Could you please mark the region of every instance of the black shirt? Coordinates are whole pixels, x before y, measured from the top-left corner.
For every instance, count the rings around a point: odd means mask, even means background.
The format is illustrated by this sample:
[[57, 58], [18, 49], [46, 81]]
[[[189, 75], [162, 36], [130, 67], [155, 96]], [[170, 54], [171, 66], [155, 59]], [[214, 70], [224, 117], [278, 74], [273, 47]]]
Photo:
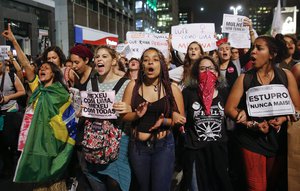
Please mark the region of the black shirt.
[[213, 100], [212, 105], [210, 110], [212, 115], [206, 116], [204, 110], [196, 88], [185, 88], [183, 91], [184, 102], [187, 120], [187, 123], [185, 124], [186, 138], [185, 147], [193, 149], [201, 148], [212, 142], [226, 142], [227, 138], [225, 128], [224, 104], [225, 104], [219, 93]]

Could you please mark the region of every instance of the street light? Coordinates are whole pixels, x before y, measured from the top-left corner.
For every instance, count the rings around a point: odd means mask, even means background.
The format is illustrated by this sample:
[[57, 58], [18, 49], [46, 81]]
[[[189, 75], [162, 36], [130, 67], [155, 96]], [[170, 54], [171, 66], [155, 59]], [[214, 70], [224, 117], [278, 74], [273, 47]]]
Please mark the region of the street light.
[[203, 12], [204, 11], [204, 7], [200, 7], [200, 11]]
[[231, 6], [230, 9], [231, 10], [233, 10], [233, 14], [236, 15], [237, 15], [239, 10], [243, 10], [242, 9], [241, 5], [236, 6], [238, 7]]

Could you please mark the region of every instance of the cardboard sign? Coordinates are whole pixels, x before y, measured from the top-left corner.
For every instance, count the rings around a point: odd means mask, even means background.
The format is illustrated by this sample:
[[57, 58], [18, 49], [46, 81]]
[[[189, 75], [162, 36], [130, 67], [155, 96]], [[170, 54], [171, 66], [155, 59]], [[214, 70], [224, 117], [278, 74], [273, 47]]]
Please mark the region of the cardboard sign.
[[117, 119], [115, 112], [112, 107], [115, 100], [115, 91], [91, 92], [93, 91], [81, 91], [80, 94], [81, 94], [82, 110], [82, 116], [91, 118], [106, 119]]
[[161, 51], [167, 59], [169, 55], [168, 44], [169, 33], [148, 33], [144, 32], [128, 31], [126, 35], [126, 39], [130, 47], [132, 55], [132, 57], [139, 58], [143, 55], [142, 54], [147, 48], [152, 47], [156, 48]]
[[116, 50], [117, 52], [123, 55], [125, 55], [125, 56], [128, 60], [132, 58], [133, 57], [130, 47], [128, 43], [124, 44], [126, 43], [121, 43], [117, 45]]
[[216, 39], [214, 35], [215, 33], [215, 28], [214, 23], [197, 23], [193, 24], [186, 24], [182, 25], [172, 26], [171, 30], [172, 38], [172, 45], [174, 49], [180, 52], [185, 53], [187, 52], [187, 48], [190, 43], [194, 41], [196, 41], [200, 43], [204, 51], [208, 51], [216, 49]]
[[229, 33], [233, 32], [242, 33], [249, 33], [249, 27], [243, 25], [243, 21], [245, 17], [243, 16], [227, 14], [223, 14], [223, 20], [222, 29], [222, 33]]
[[246, 93], [246, 100], [249, 116], [254, 117], [267, 117], [271, 116], [290, 115], [295, 113], [295, 110], [288, 91], [284, 85], [276, 84], [274, 85], [266, 85], [254, 87], [250, 88]]
[[10, 51], [10, 46], [6, 46], [2, 45], [0, 47], [0, 57], [4, 59], [9, 59], [8, 55], [7, 54], [8, 51]]

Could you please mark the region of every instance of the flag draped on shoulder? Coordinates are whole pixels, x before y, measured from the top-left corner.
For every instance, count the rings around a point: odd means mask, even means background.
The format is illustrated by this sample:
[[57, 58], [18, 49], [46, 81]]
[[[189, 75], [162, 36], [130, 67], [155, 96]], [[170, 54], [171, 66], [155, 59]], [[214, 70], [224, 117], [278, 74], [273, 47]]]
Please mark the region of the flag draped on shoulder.
[[24, 149], [20, 157], [16, 170], [14, 178], [14, 182], [26, 182], [37, 183], [46, 182], [60, 178], [63, 174], [71, 157], [71, 156], [75, 142], [76, 131], [75, 112], [71, 104], [69, 94], [65, 88], [59, 83], [57, 82], [48, 87], [39, 86], [33, 93], [28, 104], [34, 104], [34, 112], [31, 124], [30, 125]]

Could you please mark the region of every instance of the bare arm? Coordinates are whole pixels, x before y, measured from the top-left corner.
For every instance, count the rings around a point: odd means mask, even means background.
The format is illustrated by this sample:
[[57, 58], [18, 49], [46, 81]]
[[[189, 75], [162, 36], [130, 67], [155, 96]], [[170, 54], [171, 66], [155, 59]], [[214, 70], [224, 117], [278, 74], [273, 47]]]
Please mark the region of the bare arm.
[[176, 84], [172, 83], [172, 90], [175, 100], [176, 103], [178, 108], [179, 113], [177, 112], [173, 112], [173, 114], [172, 119], [174, 124], [179, 124], [184, 125], [186, 122], [184, 107], [183, 95], [182, 94], [180, 90]]
[[14, 84], [16, 91], [14, 94], [11, 94], [3, 97], [3, 100], [1, 100], [1, 103], [6, 103], [10, 101], [10, 100], [14, 100], [24, 95], [25, 95], [25, 89], [19, 78], [16, 76], [15, 75], [15, 80]]
[[[125, 102], [126, 104], [131, 106], [132, 103], [131, 102], [133, 91], [133, 89], [135, 85], [135, 81], [133, 80], [129, 82], [124, 92], [122, 102]], [[139, 117], [135, 111], [131, 111], [133, 112], [129, 112], [125, 114], [121, 114], [120, 117], [121, 115], [122, 120], [127, 121], [133, 121], [139, 118]]]
[[292, 73], [288, 70], [284, 70], [286, 73], [288, 81], [288, 89], [290, 96], [295, 108], [295, 110], [300, 111], [300, 99], [299, 92], [297, 87], [297, 83], [295, 78]]
[[8, 25], [8, 29], [3, 31], [2, 34], [3, 37], [12, 42], [13, 45], [17, 53], [17, 56], [19, 61], [25, 70], [27, 79], [30, 81], [32, 81], [34, 79], [35, 75], [34, 71], [32, 67], [30, 67], [30, 63], [26, 56], [22, 50], [15, 37], [11, 30], [10, 25]]
[[245, 116], [246, 114], [245, 112], [239, 111], [238, 106], [239, 103], [243, 95], [244, 90], [243, 86], [244, 74], [241, 74], [237, 79], [232, 88], [227, 100], [225, 107], [225, 111], [226, 115], [233, 119], [237, 121], [237, 123], [241, 123], [246, 122]]

